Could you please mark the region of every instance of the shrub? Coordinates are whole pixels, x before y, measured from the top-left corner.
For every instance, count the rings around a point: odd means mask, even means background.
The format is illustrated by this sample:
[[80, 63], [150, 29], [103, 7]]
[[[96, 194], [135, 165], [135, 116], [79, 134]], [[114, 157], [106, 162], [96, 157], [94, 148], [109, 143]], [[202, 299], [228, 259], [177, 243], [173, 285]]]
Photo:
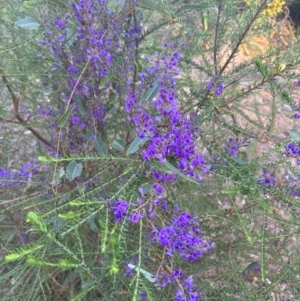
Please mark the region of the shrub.
[[[269, 6], [269, 1], [258, 1], [253, 9], [240, 11], [240, 2], [235, 0], [176, 1], [101, 0], [51, 1], [12, 1], [3, 8], [1, 51], [3, 56], [0, 68], [3, 91], [3, 101], [0, 110], [2, 124], [0, 169], [2, 241], [1, 250], [1, 300], [265, 300], [269, 297], [299, 299], [298, 236], [300, 137], [298, 123], [300, 107], [297, 102], [299, 41], [291, 34], [292, 39], [282, 40], [280, 34], [282, 25], [261, 17]], [[245, 60], [240, 57], [243, 44], [263, 34], [269, 47]]]

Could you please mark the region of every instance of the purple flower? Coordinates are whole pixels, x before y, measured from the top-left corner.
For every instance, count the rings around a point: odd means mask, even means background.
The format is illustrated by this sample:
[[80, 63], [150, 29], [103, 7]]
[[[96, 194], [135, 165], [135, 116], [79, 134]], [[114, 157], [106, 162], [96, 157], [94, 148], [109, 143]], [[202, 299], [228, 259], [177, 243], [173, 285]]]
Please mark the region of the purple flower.
[[124, 271], [123, 272], [123, 276], [131, 276], [133, 275], [133, 271], [128, 265], [128, 264], [132, 264], [136, 265], [137, 263], [137, 257], [135, 256], [134, 255], [131, 259], [126, 261], [124, 267], [123, 266]]
[[71, 120], [72, 124], [79, 124], [80, 122], [80, 118], [78, 116], [74, 116], [74, 118], [73, 116]]
[[54, 23], [58, 29], [63, 30], [66, 28], [64, 23], [65, 21], [58, 19], [54, 21]]
[[221, 93], [222, 95], [224, 89], [224, 85], [222, 83], [218, 83], [217, 86], [217, 87], [214, 93], [215, 97], [217, 97], [221, 96]]
[[154, 183], [156, 184], [152, 184], [154, 185], [152, 186], [157, 195], [159, 196], [163, 193], [164, 189], [165, 188], [157, 183]]
[[70, 65], [68, 68], [68, 72], [74, 74], [78, 73], [78, 68], [74, 66]]
[[176, 300], [177, 301], [187, 301], [187, 298], [184, 292], [179, 288], [178, 289], [176, 292], [176, 296], [175, 294]]
[[213, 90], [214, 90], [214, 96], [217, 97], [221, 96], [224, 90], [224, 85], [222, 83], [218, 82], [218, 78], [215, 76], [207, 83], [206, 88], [207, 91], [210, 92]]
[[244, 138], [229, 138], [229, 139], [226, 144], [226, 149], [227, 153], [231, 156], [237, 157], [239, 153], [240, 149], [240, 147], [246, 147], [250, 145], [251, 141], [251, 140]]
[[299, 119], [300, 118], [300, 114], [299, 113], [295, 113], [294, 116], [295, 119]]
[[145, 78], [147, 77], [147, 74], [143, 72], [139, 74], [139, 76], [142, 81], [146, 79]]
[[152, 220], [154, 220], [156, 216], [156, 212], [154, 211], [153, 211], [149, 214], [149, 218]]
[[128, 206], [128, 202], [123, 200], [119, 200], [114, 203], [115, 204], [111, 208], [114, 212], [116, 222], [120, 222], [122, 220], [126, 217], [126, 214]]
[[240, 143], [239, 143], [238, 139], [234, 138], [230, 138], [227, 143], [226, 146], [226, 150], [230, 156], [232, 156], [237, 157], [239, 152], [240, 147]]
[[20, 242], [23, 244], [28, 244], [29, 242], [29, 236], [25, 234], [20, 234], [18, 235], [19, 239], [19, 243]]
[[135, 212], [132, 214], [132, 218], [131, 219], [133, 223], [138, 223], [138, 222], [141, 217], [141, 216], [139, 212]]
[[258, 183], [258, 184], [267, 186], [271, 186], [275, 185], [276, 181], [276, 177], [272, 177], [270, 171], [266, 169], [264, 169], [263, 172], [262, 178], [257, 181]]
[[146, 301], [147, 297], [147, 295], [146, 291], [142, 291], [140, 294], [141, 301]]
[[153, 233], [153, 241], [156, 241], [166, 249], [169, 256], [173, 256], [175, 252], [179, 254], [180, 257], [190, 262], [196, 262], [200, 258], [206, 253], [211, 252], [214, 248], [214, 244], [207, 240], [202, 238], [202, 233], [199, 229], [199, 223], [197, 219], [186, 211], [177, 216], [173, 218], [170, 225], [164, 227], [158, 233], [157, 231]]

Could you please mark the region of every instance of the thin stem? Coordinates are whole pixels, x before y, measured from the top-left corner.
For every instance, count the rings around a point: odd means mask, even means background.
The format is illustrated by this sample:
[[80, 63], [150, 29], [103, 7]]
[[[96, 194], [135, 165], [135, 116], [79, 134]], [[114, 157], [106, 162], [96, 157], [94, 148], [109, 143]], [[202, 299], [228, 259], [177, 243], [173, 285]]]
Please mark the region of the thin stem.
[[[135, 93], [137, 80], [138, 66], [138, 58], [139, 50], [138, 45], [139, 47], [139, 42], [138, 38], [135, 38], [135, 42], [134, 59], [134, 66], [133, 83], [133, 90]], [[133, 5], [133, 10], [132, 12], [134, 23], [135, 30], [137, 33], [138, 27], [136, 15], [136, 10], [134, 4]]]
[[[219, 78], [221, 76], [228, 66], [238, 50], [238, 49], [242, 43], [245, 38], [246, 35], [249, 31], [252, 25], [257, 18], [257, 17], [264, 7], [266, 3], [269, 0], [264, 0], [262, 4], [249, 23], [244, 31], [240, 37], [240, 38], [226, 61], [223, 66], [218, 73], [217, 72], [215, 78]], [[208, 98], [210, 91], [207, 91], [203, 98], [203, 100], [197, 105], [200, 110]], [[214, 82], [211, 84], [214, 85]]]
[[4, 71], [1, 69], [0, 68], [1, 77], [3, 81], [11, 96], [13, 103], [13, 109], [15, 118], [20, 122], [19, 124], [25, 127], [37, 138], [42, 142], [48, 146], [48, 147], [53, 148], [52, 144], [37, 131], [31, 127], [25, 125], [28, 123], [20, 116], [19, 111], [19, 100], [15, 94], [14, 93], [5, 75], [4, 76]]
[[237, 51], [239, 47], [242, 43], [245, 38], [246, 35], [259, 14], [261, 12], [265, 5], [268, 0], [264, 0], [261, 6], [258, 10], [254, 15], [253, 17], [242, 34], [239, 40], [233, 50], [229, 56], [227, 60], [221, 69], [218, 75], [219, 76], [223, 73], [233, 58]]
[[217, 45], [218, 37], [219, 27], [220, 17], [222, 6], [221, 0], [218, 4], [218, 10], [217, 21], [215, 30], [214, 45], [214, 64], [215, 74], [217, 74]]

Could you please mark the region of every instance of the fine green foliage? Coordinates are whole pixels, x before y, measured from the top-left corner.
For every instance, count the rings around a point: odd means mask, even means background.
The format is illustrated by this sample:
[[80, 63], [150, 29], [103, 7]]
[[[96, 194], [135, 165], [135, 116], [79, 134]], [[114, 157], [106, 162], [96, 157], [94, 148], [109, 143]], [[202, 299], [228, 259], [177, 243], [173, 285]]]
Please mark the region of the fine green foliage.
[[[77, 22], [74, 7], [81, 1], [51, 0], [20, 1], [10, 0], [0, 7], [0, 54], [0, 81], [1, 89], [0, 122], [0, 207], [1, 247], [0, 300], [46, 301], [63, 300], [146, 300], [157, 301], [181, 300], [177, 294], [178, 290], [188, 292], [187, 277], [193, 276], [193, 288], [203, 294], [196, 299], [189, 296], [188, 300], [300, 300], [299, 267], [300, 196], [298, 144], [300, 140], [299, 111], [299, 74], [300, 42], [291, 26], [278, 19], [260, 18], [269, 1], [262, 0], [248, 8], [239, 0], [159, 0], [153, 1], [109, 0], [99, 12], [99, 23]], [[166, 82], [176, 93], [176, 108], [169, 109], [178, 112], [177, 133], [181, 134], [191, 124], [190, 129], [195, 128], [193, 156], [182, 163], [179, 152], [170, 147], [167, 154], [162, 152], [146, 158], [145, 153], [154, 141], [151, 126], [141, 134], [143, 125], [153, 117], [157, 137], [161, 133], [171, 135], [169, 123], [173, 116], [168, 110], [163, 116], [157, 103]], [[161, 236], [155, 236], [161, 229], [175, 227], [175, 218], [188, 211], [199, 222], [202, 242], [194, 248], [203, 254], [194, 261], [184, 258], [179, 251], [171, 252], [171, 245], [177, 238], [173, 236], [167, 247], [161, 243]], [[94, 69], [95, 49], [86, 49], [78, 28], [93, 30], [96, 40], [98, 30], [106, 47], [114, 47], [100, 60], [101, 70]], [[160, 57], [174, 58], [174, 53], [181, 53], [178, 61], [179, 73], [164, 79], [172, 71], [157, 69], [150, 75], [151, 67], [164, 64]], [[200, 173], [194, 162], [194, 154], [201, 154], [205, 160]], [[184, 279], [165, 280], [177, 269], [184, 271]], [[57, 21], [69, 17], [63, 37]], [[141, 32], [132, 38], [132, 24], [141, 26]], [[251, 51], [253, 43], [258, 39], [264, 47]], [[176, 175], [176, 180], [155, 179], [155, 173], [171, 178]], [[174, 142], [177, 137], [164, 135], [165, 144]], [[182, 149], [191, 145], [187, 134]], [[136, 102], [125, 102], [136, 94]], [[135, 120], [140, 112], [149, 114]], [[102, 1], [95, 1], [95, 10]], [[113, 62], [107, 66], [111, 54]], [[190, 249], [195, 247], [191, 238]]]

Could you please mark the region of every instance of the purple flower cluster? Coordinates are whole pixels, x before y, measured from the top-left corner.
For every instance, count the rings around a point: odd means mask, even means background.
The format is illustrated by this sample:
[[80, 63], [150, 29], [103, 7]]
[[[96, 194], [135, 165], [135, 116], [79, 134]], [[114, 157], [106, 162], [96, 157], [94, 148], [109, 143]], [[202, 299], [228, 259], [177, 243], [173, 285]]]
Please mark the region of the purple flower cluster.
[[[130, 203], [133, 209], [129, 214], [128, 209], [129, 205], [127, 201], [123, 200], [114, 201], [110, 207], [113, 212], [115, 217], [115, 222], [119, 222], [126, 218], [126, 219], [130, 220], [134, 223], [138, 223], [140, 219], [145, 217], [147, 214], [146, 210], [146, 206], [142, 206], [145, 202], [145, 197], [143, 193], [142, 189], [140, 189], [141, 197], [136, 200], [138, 201]], [[157, 198], [149, 202], [147, 206], [148, 210], [149, 218], [153, 220], [156, 216], [156, 212], [157, 208], [158, 208], [164, 211], [168, 211], [168, 202], [162, 198], [162, 194], [164, 190], [164, 187], [159, 185], [160, 184], [155, 183], [152, 187], [154, 191], [157, 195]], [[178, 212], [177, 206], [175, 206], [174, 211]], [[141, 209], [138, 208], [141, 207]]]
[[172, 284], [176, 286], [176, 291], [175, 300], [180, 301], [199, 301], [200, 299], [203, 295], [201, 291], [195, 287], [192, 276], [190, 276], [185, 279], [183, 279], [184, 275], [183, 271], [180, 269], [175, 269], [170, 273], [164, 273], [166, 272], [161, 273], [156, 277], [157, 279], [156, 283], [161, 287], [165, 287], [170, 284]]
[[229, 139], [226, 144], [226, 150], [229, 155], [235, 157], [237, 157], [239, 153], [241, 147], [247, 147], [252, 142], [248, 139], [244, 138], [229, 138]]
[[292, 173], [290, 171], [286, 171], [283, 178], [284, 180], [284, 184], [286, 184], [286, 192], [293, 197], [295, 197], [300, 198], [300, 193], [299, 176], [297, 177]]
[[227, 141], [226, 145], [226, 149], [227, 153], [231, 156], [233, 156], [237, 157], [240, 149], [240, 145], [239, 141], [235, 138], [231, 138]]
[[44, 106], [40, 106], [40, 115], [44, 117], [51, 117], [53, 112], [53, 110], [50, 106], [46, 107]]
[[155, 229], [152, 232], [153, 237], [152, 241], [158, 243], [167, 249], [167, 256], [172, 257], [175, 252], [179, 254], [181, 258], [182, 258], [190, 262], [195, 262], [199, 259], [206, 253], [213, 251], [215, 249], [215, 245], [209, 240], [203, 238], [202, 233], [199, 229], [199, 222], [197, 218], [187, 212], [184, 212], [173, 218], [169, 226], [164, 227], [161, 230]]
[[300, 151], [300, 141], [296, 142], [294, 142], [290, 143], [285, 146], [286, 155], [290, 157], [296, 157], [297, 159], [297, 165], [300, 165], [300, 157], [299, 159]]
[[115, 221], [118, 222], [122, 221], [126, 216], [127, 211], [128, 207], [128, 202], [123, 200], [119, 200], [115, 202], [114, 206], [111, 207], [111, 208], [114, 212], [115, 217]]
[[271, 186], [275, 185], [277, 180], [276, 177], [271, 176], [271, 172], [269, 170], [265, 169], [263, 170], [263, 174], [261, 178], [262, 179], [260, 179], [256, 182], [261, 185], [268, 186], [270, 187]]
[[212, 91], [214, 92], [214, 96], [217, 97], [221, 96], [224, 90], [224, 86], [223, 84], [219, 82], [217, 77], [213, 77], [207, 84], [206, 86], [206, 90], [210, 92]]
[[137, 258], [138, 257], [134, 256], [129, 260], [126, 260], [126, 261], [123, 267], [123, 276], [127, 277], [128, 276], [133, 276], [133, 269], [132, 269], [127, 265], [130, 264], [136, 265], [137, 263]]
[[38, 173], [38, 169], [37, 160], [28, 161], [28, 162], [22, 166], [19, 170], [13, 171], [5, 167], [0, 167], [0, 184], [2, 188], [14, 187], [15, 188], [21, 187], [25, 185], [32, 176]]
[[[64, 140], [68, 139], [71, 153], [90, 151], [94, 146], [94, 142], [89, 140], [87, 132], [104, 130], [105, 124], [106, 108], [112, 106], [110, 92], [115, 88], [114, 93], [119, 93], [124, 82], [118, 80], [113, 89], [112, 73], [116, 73], [121, 78], [127, 79], [132, 78], [135, 42], [141, 33], [140, 16], [136, 11], [136, 22], [133, 21], [131, 4], [127, 2], [122, 5], [122, 15], [111, 11], [107, 7], [107, 0], [80, 0], [73, 2], [72, 11], [68, 16], [57, 16], [53, 22], [47, 21], [46, 26], [47, 37], [39, 42], [45, 50], [50, 51], [54, 61], [51, 71], [53, 79], [56, 73], [63, 73], [67, 75], [66, 80], [60, 84], [68, 87], [63, 97], [73, 105], [72, 113], [69, 119], [70, 121], [68, 135], [59, 137]], [[41, 114], [48, 116], [49, 112], [42, 108]]]
[[176, 301], [200, 301], [201, 297], [203, 297], [203, 293], [196, 288], [193, 283], [193, 278], [194, 277], [190, 276], [184, 280], [184, 289], [186, 290], [181, 290], [183, 289], [179, 287], [176, 292]]
[[141, 301], [146, 301], [147, 299], [147, 295], [146, 291], [142, 291], [140, 294], [140, 297]]
[[186, 174], [198, 180], [201, 179], [201, 174], [206, 172], [210, 168], [205, 164], [205, 160], [201, 154], [197, 154], [195, 150], [195, 140], [198, 128], [182, 113], [178, 109], [175, 90], [175, 76], [179, 75], [178, 62], [181, 56], [179, 53], [175, 52], [168, 57], [164, 55], [158, 57], [155, 65], [148, 68], [143, 74], [143, 78], [151, 77], [155, 75], [159, 86], [158, 93], [158, 97], [151, 102], [144, 105], [141, 100], [139, 93], [132, 90], [128, 91], [128, 97], [124, 99], [125, 108], [130, 117], [128, 119], [134, 123], [137, 133], [140, 138], [148, 137], [148, 144], [142, 153], [143, 158], [146, 162], [154, 158], [163, 164], [170, 156], [177, 161], [178, 168]]
[[298, 198], [300, 198], [300, 188], [299, 184], [295, 184], [293, 185], [289, 185], [289, 187], [287, 187], [287, 192], [292, 196]]
[[175, 173], [170, 173], [160, 172], [152, 168], [153, 172], [152, 176], [155, 181], [163, 183], [168, 183], [175, 182], [177, 179], [177, 174]]

